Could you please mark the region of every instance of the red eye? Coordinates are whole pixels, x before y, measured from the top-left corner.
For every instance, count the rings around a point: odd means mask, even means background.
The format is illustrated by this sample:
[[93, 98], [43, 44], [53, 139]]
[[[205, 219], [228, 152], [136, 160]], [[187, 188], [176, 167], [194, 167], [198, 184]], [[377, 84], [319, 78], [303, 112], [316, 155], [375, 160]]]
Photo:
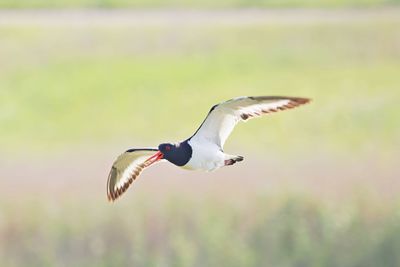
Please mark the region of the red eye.
[[166, 150], [168, 151], [172, 148], [170, 146], [166, 146]]

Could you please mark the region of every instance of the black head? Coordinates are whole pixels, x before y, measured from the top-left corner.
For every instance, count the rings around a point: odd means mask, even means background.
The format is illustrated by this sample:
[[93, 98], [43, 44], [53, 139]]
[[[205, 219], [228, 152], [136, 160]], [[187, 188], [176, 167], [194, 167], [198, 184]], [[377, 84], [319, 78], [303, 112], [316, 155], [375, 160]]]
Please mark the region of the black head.
[[176, 149], [176, 145], [175, 144], [167, 143], [163, 143], [158, 146], [159, 151], [163, 153], [165, 159], [166, 159], [172, 154], [173, 154]]
[[161, 153], [163, 153], [164, 159], [165, 159], [174, 164], [178, 166], [184, 166], [190, 159], [192, 155], [192, 149], [190, 145], [186, 141], [181, 143], [176, 144], [166, 143], [160, 144], [158, 148]]

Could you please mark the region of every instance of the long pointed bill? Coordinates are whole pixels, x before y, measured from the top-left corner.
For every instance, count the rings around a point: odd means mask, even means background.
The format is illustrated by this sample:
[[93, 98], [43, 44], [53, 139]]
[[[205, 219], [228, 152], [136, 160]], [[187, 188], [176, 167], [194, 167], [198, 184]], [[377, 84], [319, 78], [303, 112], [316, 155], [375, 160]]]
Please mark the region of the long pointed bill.
[[145, 167], [148, 167], [154, 163], [162, 159], [163, 159], [163, 155], [162, 152], [158, 151], [160, 152], [158, 152], [149, 158], [144, 162]]

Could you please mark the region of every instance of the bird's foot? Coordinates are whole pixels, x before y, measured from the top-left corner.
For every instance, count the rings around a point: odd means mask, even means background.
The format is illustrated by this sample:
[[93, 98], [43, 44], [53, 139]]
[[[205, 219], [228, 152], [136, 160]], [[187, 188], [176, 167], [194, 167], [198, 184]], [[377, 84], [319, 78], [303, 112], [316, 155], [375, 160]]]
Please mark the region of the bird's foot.
[[235, 164], [237, 162], [243, 161], [244, 157], [240, 156], [235, 156], [235, 157], [225, 160], [225, 166], [229, 166]]

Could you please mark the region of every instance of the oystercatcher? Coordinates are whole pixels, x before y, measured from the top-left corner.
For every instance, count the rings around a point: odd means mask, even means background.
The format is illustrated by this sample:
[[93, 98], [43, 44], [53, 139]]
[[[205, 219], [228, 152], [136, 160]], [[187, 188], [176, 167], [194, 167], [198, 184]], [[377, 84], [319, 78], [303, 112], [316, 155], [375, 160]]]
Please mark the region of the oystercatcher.
[[127, 150], [117, 158], [112, 167], [108, 177], [107, 188], [108, 200], [113, 201], [123, 194], [132, 183], [140, 174], [146, 168], [157, 162], [164, 161], [168, 161], [177, 166], [191, 170], [199, 170], [212, 171], [224, 166], [229, 166], [234, 164], [243, 160], [243, 156], [231, 155], [224, 153], [223, 147], [226, 140], [238, 122], [247, 120], [267, 114], [296, 107], [307, 103], [311, 100], [307, 98], [274, 96], [254, 96], [252, 97], [239, 97], [223, 102], [212, 107], [202, 124], [192, 136], [182, 142], [174, 143], [164, 143], [159, 145], [158, 148], [136, 148]]

